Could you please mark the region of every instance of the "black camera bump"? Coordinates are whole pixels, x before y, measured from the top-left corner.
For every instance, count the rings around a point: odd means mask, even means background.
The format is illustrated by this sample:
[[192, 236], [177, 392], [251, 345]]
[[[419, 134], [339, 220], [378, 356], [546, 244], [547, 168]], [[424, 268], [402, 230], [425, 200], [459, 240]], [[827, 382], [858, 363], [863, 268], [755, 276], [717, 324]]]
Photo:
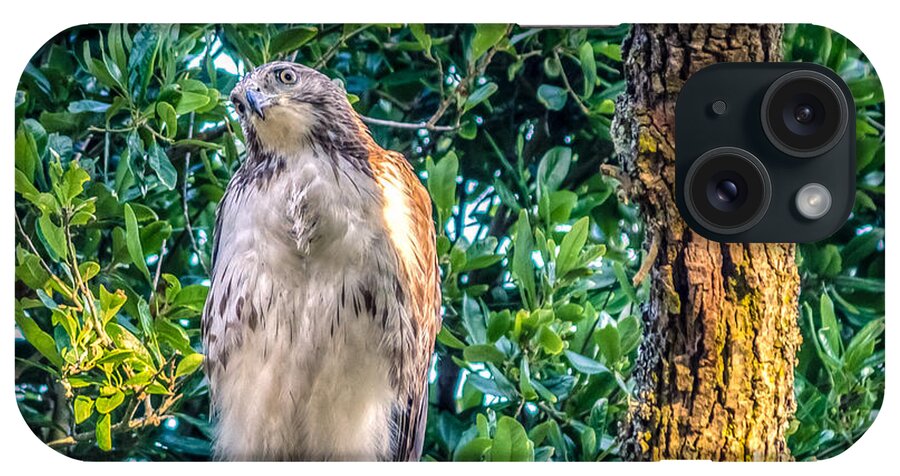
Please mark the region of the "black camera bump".
[[700, 70], [685, 83], [676, 103], [676, 201], [683, 218], [694, 230], [710, 239], [728, 242], [811, 242], [830, 236], [847, 220], [855, 198], [855, 138], [854, 103], [848, 87], [837, 74], [825, 67], [804, 63], [719, 63]]

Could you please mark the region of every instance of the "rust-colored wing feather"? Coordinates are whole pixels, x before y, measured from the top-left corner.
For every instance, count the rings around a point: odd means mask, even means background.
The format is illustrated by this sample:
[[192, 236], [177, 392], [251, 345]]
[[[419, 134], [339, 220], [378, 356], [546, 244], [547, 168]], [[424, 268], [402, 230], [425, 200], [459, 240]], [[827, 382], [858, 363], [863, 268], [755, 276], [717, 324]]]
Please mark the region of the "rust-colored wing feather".
[[410, 324], [403, 328], [412, 335], [400, 336], [406, 347], [395, 364], [399, 378], [400, 407], [395, 418], [396, 432], [394, 459], [400, 461], [418, 460], [422, 451], [428, 405], [428, 378], [435, 337], [441, 325], [441, 297], [431, 200], [426, 190], [419, 181], [410, 165], [401, 154], [383, 149], [371, 142], [369, 160], [376, 181], [382, 191], [385, 224], [392, 244], [397, 252]]

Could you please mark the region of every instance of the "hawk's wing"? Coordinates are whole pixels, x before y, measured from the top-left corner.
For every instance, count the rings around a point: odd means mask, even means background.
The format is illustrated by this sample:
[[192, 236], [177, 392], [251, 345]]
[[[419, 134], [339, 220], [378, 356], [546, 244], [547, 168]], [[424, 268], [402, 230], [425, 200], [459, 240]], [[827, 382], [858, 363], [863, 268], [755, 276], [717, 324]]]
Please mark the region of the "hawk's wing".
[[[234, 231], [242, 228], [236, 223], [235, 200], [239, 200], [241, 193], [240, 180], [232, 180], [216, 209], [216, 217], [213, 235], [213, 244], [209, 293], [201, 317], [201, 335], [205, 355], [204, 364], [210, 387], [211, 397], [215, 393], [220, 372], [227, 366], [229, 354], [234, 348], [239, 347], [242, 336], [241, 327], [243, 325], [241, 309], [237, 306], [235, 295], [241, 296], [241, 285], [240, 265], [229, 266], [228, 263], [234, 261], [229, 244], [234, 241]], [[253, 313], [253, 320], [258, 317]], [[215, 404], [211, 411], [216, 411]], [[227, 228], [232, 231], [222, 231]], [[239, 170], [237, 174], [243, 173]]]
[[384, 217], [390, 240], [398, 255], [406, 309], [411, 321], [409, 326], [400, 326], [412, 335], [401, 336], [401, 342], [407, 343], [398, 361], [394, 362], [400, 382], [400, 404], [395, 415], [396, 437], [394, 444], [394, 459], [400, 461], [418, 460], [422, 452], [428, 406], [428, 378], [435, 337], [440, 327], [441, 292], [431, 200], [409, 164], [402, 155], [373, 146], [370, 152], [370, 161], [375, 179], [381, 189], [384, 202]]

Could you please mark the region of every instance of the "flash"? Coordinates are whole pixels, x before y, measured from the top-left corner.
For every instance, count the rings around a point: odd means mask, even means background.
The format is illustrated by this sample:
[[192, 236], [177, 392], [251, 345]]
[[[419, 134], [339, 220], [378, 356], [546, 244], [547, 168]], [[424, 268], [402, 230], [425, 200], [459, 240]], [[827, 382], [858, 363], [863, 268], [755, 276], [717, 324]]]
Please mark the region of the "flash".
[[823, 185], [816, 183], [811, 183], [802, 187], [797, 193], [795, 199], [795, 205], [799, 213], [804, 217], [808, 219], [815, 220], [824, 216], [830, 209], [832, 202], [832, 198], [828, 189]]

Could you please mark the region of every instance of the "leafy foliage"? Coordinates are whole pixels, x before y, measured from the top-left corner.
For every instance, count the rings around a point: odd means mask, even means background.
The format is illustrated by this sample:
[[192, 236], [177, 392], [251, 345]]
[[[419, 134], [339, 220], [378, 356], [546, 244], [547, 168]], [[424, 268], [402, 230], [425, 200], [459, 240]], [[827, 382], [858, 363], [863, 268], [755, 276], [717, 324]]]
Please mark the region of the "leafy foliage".
[[804, 341], [796, 374], [797, 417], [789, 443], [797, 459], [826, 458], [840, 453], [869, 427], [877, 415], [884, 394], [884, 328], [885, 324], [884, 275], [884, 193], [884, 98], [881, 85], [872, 66], [861, 52], [845, 38], [825, 28], [809, 25], [798, 25], [787, 29], [785, 37], [788, 59], [821, 63], [838, 72], [850, 87], [856, 104], [857, 152], [857, 194], [852, 216], [840, 231], [827, 240], [801, 247], [802, 301], [801, 325]]
[[[67, 454], [86, 459], [203, 459], [209, 457], [208, 397], [200, 366], [198, 317], [206, 297], [214, 209], [243, 152], [242, 133], [225, 99], [241, 73], [276, 58], [300, 61], [344, 82], [349, 98], [381, 145], [404, 153], [425, 182], [435, 205], [444, 298], [444, 327], [439, 336], [426, 440], [426, 458], [440, 460], [617, 460], [617, 430], [632, 390], [631, 371], [640, 338], [640, 306], [648, 294], [647, 279], [634, 278], [642, 257], [643, 231], [636, 209], [619, 197], [617, 180], [599, 173], [601, 164], [613, 161], [609, 129], [615, 98], [623, 91], [620, 48], [627, 26], [598, 29], [547, 29], [497, 25], [244, 25], [82, 26], [63, 32], [42, 48], [25, 69], [16, 98], [17, 338], [16, 391], [21, 411], [36, 435]], [[809, 333], [798, 367], [799, 416], [790, 442], [798, 458], [822, 457], [840, 452], [872, 422], [883, 390], [883, 108], [879, 85], [863, 56], [845, 40], [823, 29], [792, 27], [786, 39], [791, 57], [835, 65], [850, 82], [859, 106], [860, 195], [852, 221], [829, 242], [803, 247], [805, 333]]]

